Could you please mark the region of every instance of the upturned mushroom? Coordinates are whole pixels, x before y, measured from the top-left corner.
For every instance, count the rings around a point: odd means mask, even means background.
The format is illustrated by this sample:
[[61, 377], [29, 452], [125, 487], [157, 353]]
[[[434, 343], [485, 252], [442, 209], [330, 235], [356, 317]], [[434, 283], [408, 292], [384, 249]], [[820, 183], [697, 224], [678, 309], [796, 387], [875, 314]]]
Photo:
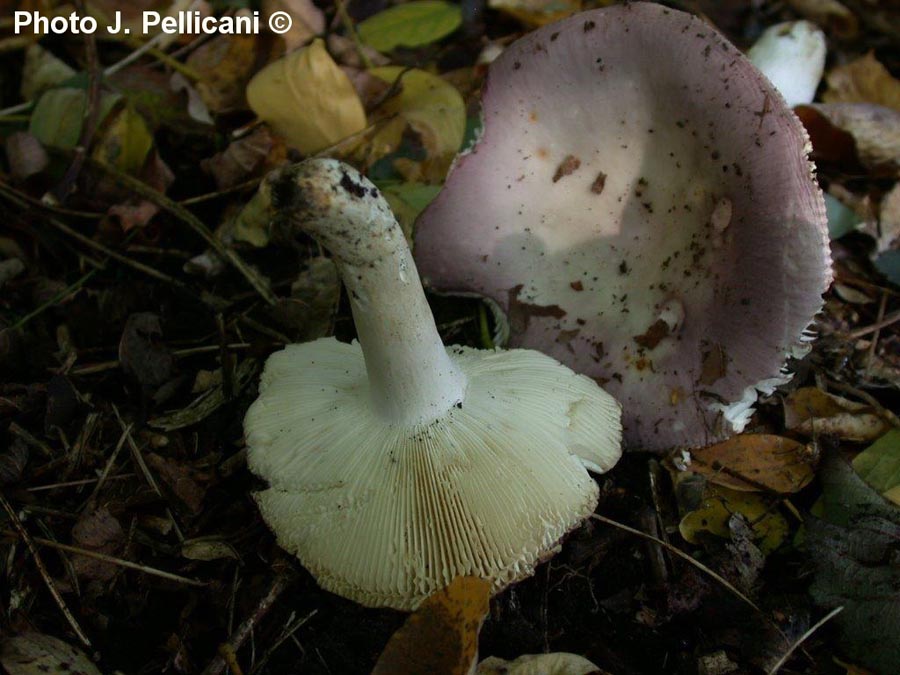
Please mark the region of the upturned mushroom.
[[418, 220], [415, 242], [416, 259], [426, 284], [439, 291], [477, 294], [493, 300], [507, 316], [512, 346], [538, 349], [602, 383], [623, 405], [626, 444], [647, 449], [703, 445], [742, 429], [758, 393], [786, 380], [782, 370], [788, 356], [802, 352], [830, 279], [830, 258], [823, 198], [814, 178], [806, 133], [771, 83], [713, 27], [690, 15], [651, 3], [631, 3], [582, 13], [532, 32], [509, 47], [490, 67], [482, 98], [483, 132], [475, 147], [458, 157], [441, 193]]
[[594, 511], [599, 491], [586, 469], [601, 473], [613, 466], [620, 454], [620, 413], [618, 404], [590, 379], [533, 350], [481, 351], [461, 346], [443, 347], [404, 236], [379, 191], [355, 170], [334, 160], [310, 160], [269, 175], [261, 191], [288, 225], [312, 235], [332, 253], [348, 292], [359, 341], [349, 345], [330, 338], [288, 347], [269, 358], [261, 380], [259, 397], [245, 416], [248, 465], [270, 485], [254, 497], [282, 547], [295, 554], [324, 588], [367, 605], [411, 609], [428, 595], [462, 574], [488, 579], [495, 591], [532, 573], [534, 566], [554, 553], [562, 537]]

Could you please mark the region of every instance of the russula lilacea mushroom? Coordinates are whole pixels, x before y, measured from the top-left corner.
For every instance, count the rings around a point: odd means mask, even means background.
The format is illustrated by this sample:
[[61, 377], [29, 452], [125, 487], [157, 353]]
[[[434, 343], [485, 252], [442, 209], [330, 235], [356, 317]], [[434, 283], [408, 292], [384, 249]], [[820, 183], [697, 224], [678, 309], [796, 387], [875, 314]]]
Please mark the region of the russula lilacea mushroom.
[[310, 160], [270, 174], [261, 189], [287, 224], [313, 236], [332, 253], [348, 293], [360, 343], [346, 344], [330, 338], [288, 347], [269, 358], [260, 383], [260, 395], [245, 417], [248, 465], [271, 486], [255, 495], [262, 513], [284, 549], [296, 554], [322, 587], [366, 605], [411, 609], [427, 596], [462, 574], [485, 578], [495, 590], [532, 573], [534, 566], [554, 552], [561, 538], [594, 510], [599, 489], [586, 470], [606, 471], [619, 459], [621, 431], [619, 405], [594, 382], [534, 350], [482, 351], [460, 346], [443, 347], [404, 235], [379, 191], [355, 170], [334, 160]]
[[416, 259], [426, 284], [442, 292], [474, 293], [491, 299], [507, 314], [511, 346], [538, 349], [598, 381], [623, 404], [626, 443], [649, 449], [702, 445], [742, 429], [758, 389], [783, 381], [784, 362], [810, 339], [805, 331], [819, 309], [831, 275], [824, 202], [807, 158], [808, 144], [804, 129], [766, 78], [715, 29], [695, 17], [651, 3], [631, 3], [582, 13], [532, 32], [511, 45], [490, 67], [483, 94], [483, 134], [473, 149], [458, 157], [442, 191], [419, 218], [415, 241]]
[[748, 58], [770, 81], [781, 94], [788, 106], [792, 107], [812, 102], [824, 71], [826, 56], [826, 41], [824, 33], [809, 21], [791, 21], [777, 24], [766, 29], [747, 53]]

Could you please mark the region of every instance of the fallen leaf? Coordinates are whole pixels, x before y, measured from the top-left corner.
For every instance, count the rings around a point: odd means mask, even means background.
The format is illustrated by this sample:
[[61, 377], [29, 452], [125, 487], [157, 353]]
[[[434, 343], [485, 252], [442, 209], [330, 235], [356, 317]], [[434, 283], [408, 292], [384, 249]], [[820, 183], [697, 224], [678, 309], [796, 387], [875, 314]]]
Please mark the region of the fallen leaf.
[[429, 596], [390, 639], [372, 671], [372, 675], [419, 675], [423, 673], [446, 675], [469, 675], [477, 658], [479, 630], [489, 607], [490, 583], [475, 577], [457, 577], [448, 587]]
[[894, 503], [900, 506], [898, 490], [900, 490], [900, 430], [892, 429], [857, 456], [852, 463], [853, 468], [859, 476], [875, 490]]
[[361, 101], [348, 77], [329, 55], [321, 39], [316, 39], [309, 46], [289, 54], [270, 64], [254, 76], [247, 88], [247, 99], [250, 106], [260, 119], [264, 120], [292, 146], [304, 154], [315, 153], [363, 130], [366, 125], [366, 117]]
[[153, 146], [153, 138], [143, 117], [127, 102], [117, 113], [108, 119], [92, 152], [93, 158], [130, 175], [138, 175], [142, 169], [149, 153]]
[[900, 112], [900, 84], [871, 52], [845, 65], [836, 67], [827, 74], [826, 79], [828, 87], [821, 98], [827, 103], [871, 103], [892, 108]]
[[268, 23], [271, 15], [277, 12], [285, 12], [291, 17], [291, 28], [280, 36], [284, 39], [286, 51], [290, 52], [304, 45], [314, 36], [322, 34], [325, 30], [325, 14], [310, 0], [262, 0], [261, 7], [264, 22]]
[[466, 122], [464, 101], [458, 91], [451, 85], [436, 75], [417, 69], [407, 70], [398, 66], [386, 66], [371, 69], [372, 74], [392, 84], [400, 77], [401, 91], [396, 95], [386, 100], [376, 111], [375, 115], [388, 120], [372, 137], [366, 149], [366, 163], [370, 164], [395, 151], [400, 145], [405, 128], [408, 124], [420, 137], [427, 154], [426, 159], [420, 163], [420, 177], [425, 182], [439, 182], [443, 180], [463, 141]]
[[847, 7], [837, 0], [788, 0], [788, 4], [795, 10], [806, 18], [824, 27], [830, 32], [845, 40], [858, 35], [858, 21], [856, 17]]
[[797, 390], [785, 398], [783, 402], [786, 428], [810, 437], [821, 434], [835, 435], [842, 439], [852, 441], [871, 441], [882, 435], [888, 428], [887, 423], [878, 416], [870, 406], [825, 393], [814, 387], [805, 387]]
[[207, 538], [199, 539], [185, 540], [182, 544], [181, 552], [183, 557], [193, 560], [206, 561], [221, 559], [240, 559], [233, 546], [225, 541]]
[[76, 75], [76, 71], [70, 66], [47, 50], [35, 43], [28, 46], [25, 52], [25, 61], [23, 69], [20, 92], [23, 99], [28, 100], [33, 100], [46, 91], [62, 84]]
[[0, 486], [7, 486], [17, 484], [21, 479], [30, 455], [27, 444], [22, 439], [17, 437], [11, 442], [6, 450], [0, 452]]
[[48, 154], [38, 139], [31, 133], [20, 131], [13, 133], [6, 138], [5, 143], [6, 156], [9, 163], [11, 174], [16, 181], [23, 181], [42, 172], [49, 164]]
[[877, 226], [872, 233], [876, 241], [876, 252], [881, 253], [888, 251], [900, 249], [900, 183], [897, 183], [881, 201]]
[[560, 20], [581, 10], [582, 6], [581, 0], [489, 0], [488, 4], [490, 8], [498, 10], [513, 17], [529, 27], [537, 27]]
[[256, 35], [218, 35], [193, 51], [187, 59], [187, 65], [200, 75], [200, 80], [194, 83], [195, 88], [210, 112], [217, 113], [243, 107], [245, 99], [244, 90], [256, 64]]
[[784, 517], [772, 509], [771, 501], [760, 496], [709, 484], [698, 508], [686, 513], [679, 524], [679, 531], [686, 541], [697, 544], [702, 543], [702, 534], [707, 533], [726, 539], [731, 539], [730, 519], [736, 514], [742, 515], [750, 523], [754, 537], [762, 553], [767, 554], [778, 548], [787, 536], [789, 527]]
[[414, 0], [404, 4], [396, 5], [380, 12], [358, 24], [357, 29], [363, 42], [381, 52], [389, 52], [399, 46], [413, 48], [434, 43], [454, 32], [462, 24], [462, 14], [459, 5], [441, 0]]
[[34, 632], [28, 632], [5, 639], [0, 650], [0, 662], [9, 675], [103, 675], [82, 651], [55, 637]]
[[896, 175], [900, 166], [900, 111], [880, 105], [865, 103], [832, 103], [798, 106], [796, 111], [810, 134], [815, 158], [833, 162], [840, 161], [849, 162], [851, 166], [858, 164], [877, 174]]
[[119, 359], [123, 372], [132, 376], [144, 387], [148, 389], [158, 388], [172, 378], [174, 371], [174, 358], [169, 350], [161, 341], [162, 333], [159, 317], [151, 313], [137, 313], [128, 317], [119, 344]]
[[201, 166], [212, 175], [215, 180], [217, 188], [221, 190], [234, 186], [283, 162], [285, 156], [284, 147], [275, 140], [266, 128], [260, 127], [246, 136], [231, 142], [225, 150], [201, 162]]
[[[74, 544], [84, 549], [107, 554], [116, 554], [123, 544], [125, 539], [123, 530], [118, 520], [110, 514], [108, 508], [104, 506], [92, 511], [83, 513], [72, 529], [72, 539]], [[119, 569], [116, 565], [90, 557], [76, 554], [72, 558], [72, 564], [77, 575], [81, 578], [106, 582], [112, 579]]]
[[198, 480], [199, 477], [194, 470], [187, 465], [172, 458], [164, 457], [154, 453], [144, 455], [147, 463], [178, 500], [193, 513], [197, 514], [201, 511], [206, 489]]
[[[31, 114], [28, 131], [46, 146], [72, 150], [77, 144], [82, 132], [87, 105], [87, 94], [83, 89], [65, 87], [49, 90], [41, 96]], [[102, 123], [120, 99], [119, 95], [103, 93], [100, 98], [97, 119], [98, 123]]]
[[564, 652], [555, 653], [523, 655], [512, 661], [508, 661], [495, 657], [488, 657], [479, 663], [476, 671], [476, 675], [604, 675], [604, 671], [587, 659], [575, 654]]
[[725, 441], [691, 452], [691, 462], [687, 469], [704, 476], [713, 483], [739, 491], [753, 491], [768, 490], [782, 494], [798, 492], [813, 479], [817, 456], [812, 447], [784, 437], [764, 434], [741, 434]]
[[408, 241], [412, 246], [412, 234], [416, 218], [437, 195], [441, 189], [439, 185], [430, 185], [422, 183], [410, 182], [385, 181], [376, 183], [379, 189], [388, 202], [400, 225]]
[[273, 316], [289, 337], [296, 342], [304, 342], [311, 341], [330, 334], [340, 297], [341, 283], [337, 268], [331, 259], [323, 256], [310, 258], [305, 269], [301, 271], [291, 288], [291, 297], [281, 299], [272, 310]]
[[844, 608], [832, 621], [839, 629], [839, 643], [843, 652], [856, 662], [879, 673], [894, 673], [900, 660], [900, 563], [896, 551], [900, 535], [900, 510], [888, 503], [867, 485], [837, 453], [829, 453], [823, 460], [820, 476], [823, 488], [822, 519], [810, 516], [805, 519], [803, 543], [814, 571], [809, 591], [815, 602], [827, 609]]

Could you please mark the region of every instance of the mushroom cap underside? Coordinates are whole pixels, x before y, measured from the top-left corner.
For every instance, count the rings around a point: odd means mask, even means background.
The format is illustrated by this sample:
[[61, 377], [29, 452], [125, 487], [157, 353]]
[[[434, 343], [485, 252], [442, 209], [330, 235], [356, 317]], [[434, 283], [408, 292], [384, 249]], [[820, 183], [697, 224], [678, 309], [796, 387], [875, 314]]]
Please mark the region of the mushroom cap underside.
[[405, 427], [387, 423], [372, 411], [360, 345], [324, 339], [290, 347], [269, 357], [261, 382], [259, 399], [250, 407], [245, 420], [249, 466], [271, 486], [255, 495], [263, 515], [282, 547], [296, 555], [324, 588], [367, 605], [409, 609], [459, 575], [473, 575], [488, 579], [496, 590], [532, 573], [534, 566], [553, 553], [560, 539], [593, 511], [599, 491], [584, 467], [605, 471], [619, 459], [621, 432], [618, 404], [591, 381], [539, 353], [527, 351], [487, 352], [458, 347], [448, 348], [469, 381], [463, 404], [430, 424]]
[[426, 285], [444, 292], [476, 293], [494, 299], [508, 315], [512, 346], [538, 349], [598, 381], [623, 404], [626, 443], [652, 449], [709, 443], [731, 432], [719, 412], [758, 383], [776, 378], [822, 304], [821, 296], [830, 282], [830, 260], [823, 199], [812, 175], [805, 131], [778, 93], [737, 49], [703, 20], [651, 3], [633, 3], [585, 12], [537, 30], [513, 44], [491, 65], [483, 96], [483, 134], [475, 147], [458, 158], [442, 191], [417, 224], [415, 258]]

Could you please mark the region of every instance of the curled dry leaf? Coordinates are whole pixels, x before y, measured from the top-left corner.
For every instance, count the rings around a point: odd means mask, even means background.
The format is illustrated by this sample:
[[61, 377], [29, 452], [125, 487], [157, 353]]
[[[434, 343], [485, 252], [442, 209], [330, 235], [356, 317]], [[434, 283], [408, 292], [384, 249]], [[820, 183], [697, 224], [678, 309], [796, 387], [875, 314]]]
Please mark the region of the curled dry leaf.
[[869, 170], [895, 176], [900, 166], [900, 111], [879, 105], [862, 103], [834, 103], [799, 106], [796, 112], [809, 132], [816, 159], [834, 162], [860, 163]]
[[705, 476], [710, 482], [739, 491], [757, 491], [768, 490], [782, 494], [798, 492], [813, 479], [818, 454], [811, 445], [806, 445], [785, 437], [765, 434], [742, 434], [722, 442], [691, 452], [691, 463], [687, 469]]
[[783, 402], [786, 428], [810, 437], [822, 434], [835, 435], [844, 440], [853, 441], [871, 441], [883, 435], [888, 427], [887, 423], [868, 405], [851, 401], [822, 391], [814, 387], [805, 387], [797, 390], [785, 398]]
[[870, 103], [884, 106], [900, 111], [900, 83], [876, 58], [872, 51], [864, 56], [848, 64], [834, 68], [826, 77], [828, 89], [821, 98], [827, 103]]
[[372, 671], [372, 675], [414, 675], [430, 673], [445, 675], [469, 675], [477, 658], [478, 638], [480, 628], [489, 607], [490, 583], [475, 577], [457, 577], [448, 587], [429, 596], [390, 639]]
[[305, 154], [312, 154], [333, 145], [363, 130], [366, 125], [366, 117], [361, 101], [348, 77], [332, 59], [320, 38], [308, 46], [289, 54], [268, 65], [253, 77], [246, 92], [249, 105], [260, 118], [270, 124], [275, 131], [283, 136], [288, 144]]
[[407, 124], [418, 134], [428, 156], [415, 170], [418, 175], [412, 176], [400, 169], [408, 179], [426, 182], [439, 182], [443, 179], [462, 143], [465, 131], [465, 105], [461, 95], [453, 86], [438, 76], [417, 69], [407, 70], [398, 66], [388, 66], [371, 69], [372, 74], [388, 83], [394, 83], [400, 78], [401, 89], [397, 95], [386, 100], [375, 113], [387, 121], [373, 136], [366, 150], [366, 161], [370, 164], [398, 148]]
[[212, 175], [219, 190], [226, 189], [247, 180], [251, 177], [277, 165], [283, 161], [286, 153], [283, 144], [277, 142], [266, 127], [259, 127], [246, 136], [231, 142], [225, 150], [201, 162], [201, 166]]
[[103, 675], [82, 651], [55, 637], [34, 632], [27, 632], [4, 640], [0, 652], [0, 663], [9, 675]]

